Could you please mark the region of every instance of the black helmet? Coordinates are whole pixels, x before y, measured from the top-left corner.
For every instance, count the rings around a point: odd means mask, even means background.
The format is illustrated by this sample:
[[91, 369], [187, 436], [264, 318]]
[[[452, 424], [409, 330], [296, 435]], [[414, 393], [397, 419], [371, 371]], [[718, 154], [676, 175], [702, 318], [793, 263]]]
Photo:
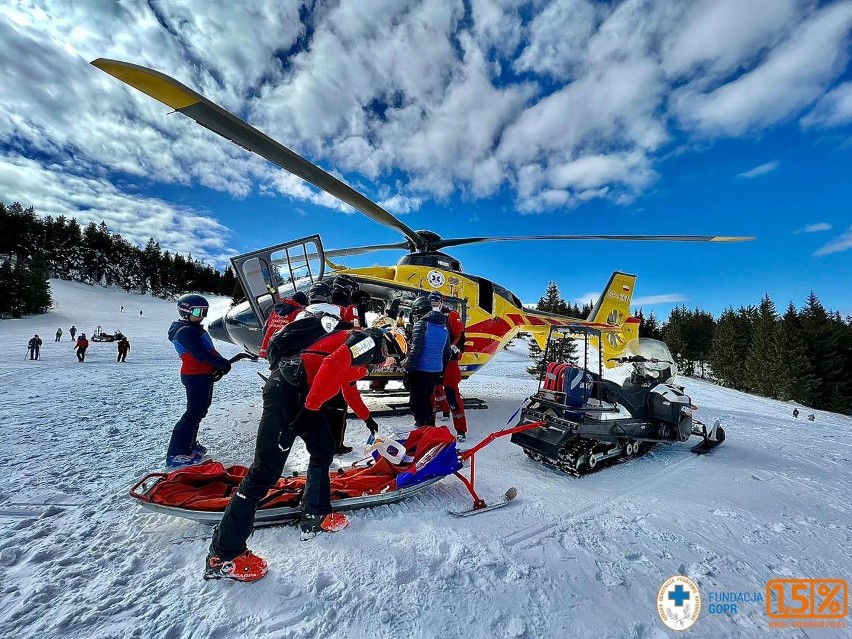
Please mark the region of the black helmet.
[[209, 304], [206, 298], [197, 294], [185, 294], [178, 299], [177, 304], [178, 311], [181, 318], [186, 319], [193, 317], [201, 318], [206, 317], [209, 308]]
[[309, 288], [307, 295], [309, 304], [320, 303], [327, 303], [331, 301], [331, 297], [332, 291], [330, 286], [324, 282], [316, 282]]
[[355, 279], [350, 276], [345, 274], [340, 275], [336, 276], [333, 282], [333, 288], [341, 288], [346, 289], [349, 294], [358, 288], [358, 284]]
[[428, 296], [422, 296], [417, 298], [411, 307], [410, 316], [412, 320], [417, 320], [424, 316], [433, 310], [432, 305]]
[[306, 306], [308, 303], [308, 298], [304, 291], [299, 291], [294, 293], [291, 299], [302, 306]]
[[365, 366], [371, 364], [381, 364], [388, 358], [388, 335], [379, 328], [369, 328], [351, 332], [346, 342], [352, 356], [352, 366]]

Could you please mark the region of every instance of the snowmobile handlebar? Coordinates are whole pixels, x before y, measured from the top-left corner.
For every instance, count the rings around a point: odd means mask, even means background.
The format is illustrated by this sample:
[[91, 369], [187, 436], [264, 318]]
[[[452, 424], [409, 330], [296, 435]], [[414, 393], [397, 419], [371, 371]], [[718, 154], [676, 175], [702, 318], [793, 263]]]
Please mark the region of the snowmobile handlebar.
[[633, 356], [627, 356], [612, 358], [610, 358], [606, 361], [614, 361], [620, 363], [660, 363], [673, 364], [673, 362], [666, 360], [662, 360], [655, 358], [650, 358], [640, 355], [635, 355]]

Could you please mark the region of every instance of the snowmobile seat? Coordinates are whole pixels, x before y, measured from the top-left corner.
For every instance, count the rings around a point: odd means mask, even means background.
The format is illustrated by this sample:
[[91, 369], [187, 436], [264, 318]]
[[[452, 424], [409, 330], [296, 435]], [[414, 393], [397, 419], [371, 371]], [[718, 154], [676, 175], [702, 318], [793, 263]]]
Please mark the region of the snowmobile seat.
[[612, 391], [610, 395], [613, 393], [617, 395], [616, 401], [627, 409], [634, 418], [642, 419], [646, 419], [650, 417], [649, 407], [647, 401], [649, 396], [646, 388], [639, 386], [633, 386], [629, 384], [625, 384], [621, 386], [613, 382], [607, 380], [603, 380], [604, 386]]

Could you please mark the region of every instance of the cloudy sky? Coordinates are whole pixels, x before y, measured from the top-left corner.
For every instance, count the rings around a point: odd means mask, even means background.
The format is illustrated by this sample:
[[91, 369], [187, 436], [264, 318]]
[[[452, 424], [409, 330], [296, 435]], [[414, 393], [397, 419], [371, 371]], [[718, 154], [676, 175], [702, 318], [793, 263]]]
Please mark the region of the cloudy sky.
[[[453, 249], [466, 271], [489, 277], [533, 302], [554, 279], [568, 299], [584, 299], [601, 288], [614, 268], [636, 273], [639, 303], [665, 317], [676, 302], [713, 311], [756, 302], [767, 292], [781, 308], [791, 300], [800, 306], [811, 289], [831, 308], [852, 314], [849, 274], [852, 270], [852, 1], [728, 0], [590, 2], [586, 0], [345, 0], [336, 2], [68, 1], [13, 1], [0, 4], [0, 201], [32, 205], [40, 213], [100, 222], [140, 245], [153, 236], [164, 246], [223, 266], [236, 253], [319, 232], [328, 248], [399, 241], [398, 234], [361, 216], [88, 64], [103, 56], [147, 66], [176, 78], [344, 180], [416, 228], [432, 230], [446, 237], [481, 235], [624, 233], [755, 235], [750, 244], [496, 243]], [[399, 256], [389, 252], [351, 259], [350, 265], [393, 262]]]

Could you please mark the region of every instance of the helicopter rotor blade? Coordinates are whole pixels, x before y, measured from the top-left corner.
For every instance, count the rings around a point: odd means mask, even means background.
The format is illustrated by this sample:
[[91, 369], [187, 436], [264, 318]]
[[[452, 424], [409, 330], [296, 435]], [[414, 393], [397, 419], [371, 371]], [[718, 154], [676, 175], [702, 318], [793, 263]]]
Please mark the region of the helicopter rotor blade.
[[427, 250], [427, 244], [421, 236], [379, 205], [330, 174], [221, 107], [171, 77], [157, 71], [135, 64], [103, 58], [99, 58], [90, 63], [96, 67], [190, 118], [199, 124], [238, 145], [251, 151], [335, 197], [377, 222], [401, 232], [418, 250]]
[[343, 257], [356, 255], [360, 255], [376, 251], [389, 250], [406, 250], [410, 249], [410, 245], [406, 242], [398, 242], [400, 243], [356, 247], [340, 249], [324, 250], [323, 252], [326, 257]]
[[741, 236], [666, 235], [538, 235], [536, 236], [516, 236], [451, 238], [441, 239], [432, 243], [432, 248], [437, 249], [468, 244], [499, 241], [553, 240], [605, 240], [628, 241], [665, 241], [688, 242], [731, 242], [752, 241], [755, 237]]

